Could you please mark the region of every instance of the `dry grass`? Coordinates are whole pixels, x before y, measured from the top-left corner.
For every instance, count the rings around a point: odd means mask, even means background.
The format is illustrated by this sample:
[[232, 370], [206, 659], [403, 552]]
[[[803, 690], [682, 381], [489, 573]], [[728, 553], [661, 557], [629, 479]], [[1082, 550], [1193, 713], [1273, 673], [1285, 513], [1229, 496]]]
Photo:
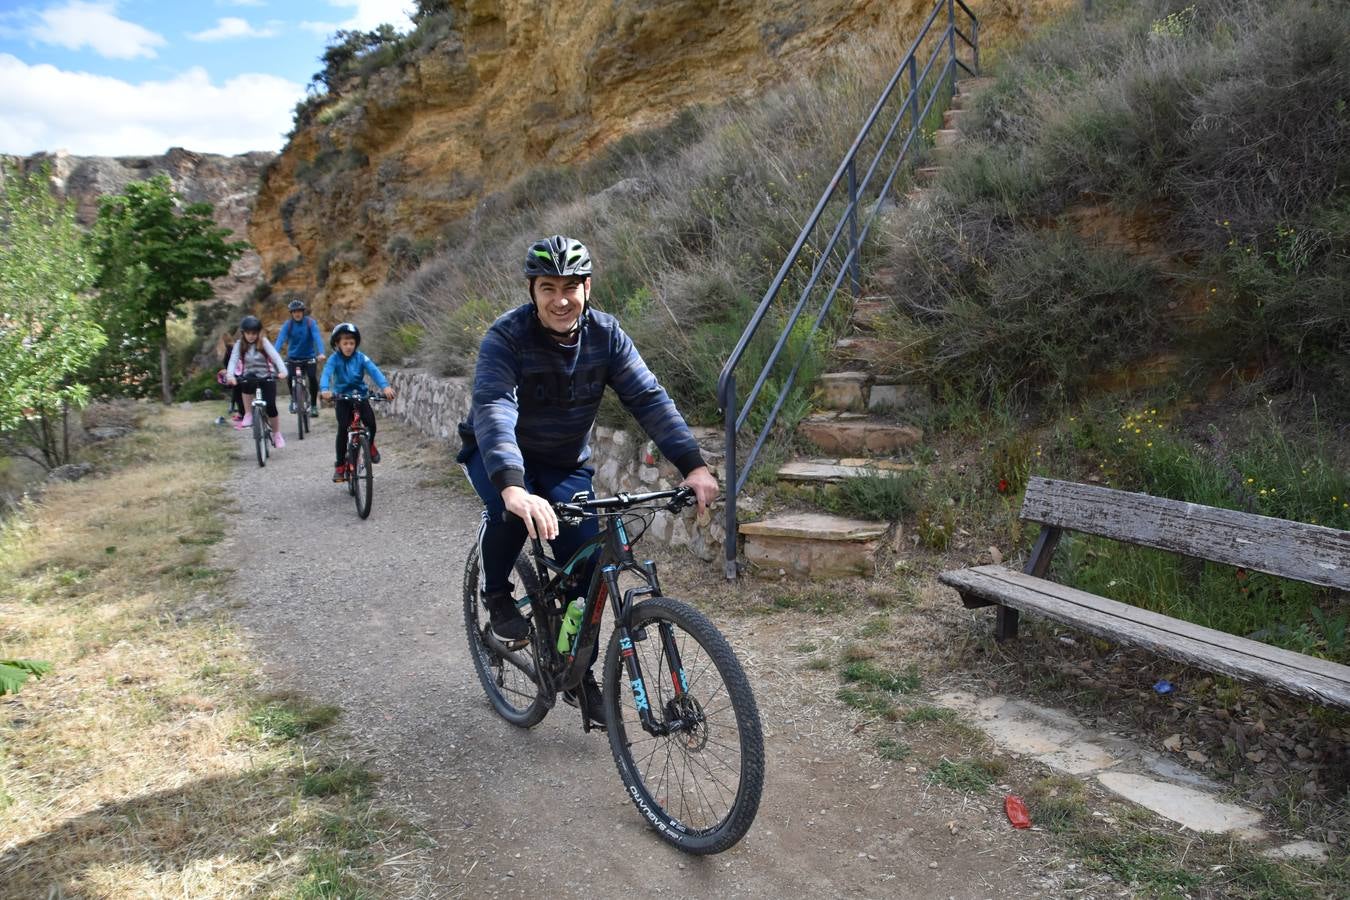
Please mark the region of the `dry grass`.
[[[145, 429], [99, 453], [99, 477], [53, 487], [0, 533], [0, 646], [6, 654], [50, 660], [54, 673], [0, 703], [0, 897], [85, 896], [94, 897], [355, 896], [369, 885], [361, 870], [376, 853], [372, 845], [399, 843], [399, 831], [375, 815], [359, 790], [322, 797], [302, 796], [302, 780], [331, 761], [312, 758], [314, 747], [257, 726], [256, 670], [248, 648], [217, 610], [226, 574], [210, 568], [210, 545], [221, 538], [228, 450], [201, 413], [174, 409], [152, 418]], [[361, 822], [340, 832], [363, 837], [334, 844], [332, 821]]]

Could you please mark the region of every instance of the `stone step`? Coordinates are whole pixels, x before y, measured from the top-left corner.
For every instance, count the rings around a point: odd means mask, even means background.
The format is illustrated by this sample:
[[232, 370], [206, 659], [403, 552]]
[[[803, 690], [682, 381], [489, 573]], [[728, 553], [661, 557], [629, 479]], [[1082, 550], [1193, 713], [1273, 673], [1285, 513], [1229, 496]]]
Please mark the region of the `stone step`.
[[859, 371], [841, 371], [822, 375], [814, 399], [818, 407], [828, 410], [858, 412], [864, 410], [878, 413], [906, 411], [926, 413], [931, 405], [927, 386], [891, 381], [880, 381], [870, 373]]
[[889, 341], [876, 337], [850, 336], [837, 340], [834, 349], [834, 355], [836, 359], [862, 364], [864, 368], [886, 358], [893, 351], [893, 344]]
[[920, 444], [923, 439], [923, 430], [915, 425], [899, 424], [856, 412], [830, 412], [813, 413], [798, 425], [797, 433], [828, 455], [849, 456], [893, 455], [899, 451]]
[[943, 129], [959, 129], [959, 123], [966, 110], [959, 108], [950, 108], [943, 112]]
[[961, 138], [961, 133], [957, 130], [953, 128], [943, 128], [934, 132], [934, 148], [944, 148], [953, 146], [959, 142]]
[[962, 78], [956, 82], [956, 96], [968, 98], [991, 86], [996, 82], [996, 78], [990, 76]]
[[912, 463], [891, 459], [846, 458], [838, 459], [797, 460], [786, 464], [779, 468], [777, 476], [780, 481], [816, 484], [833, 484], [853, 478], [883, 476], [914, 470], [916, 466]]
[[887, 318], [892, 308], [892, 304], [884, 299], [862, 299], [854, 304], [851, 319], [851, 323], [854, 328], [869, 331], [873, 331], [883, 321]]
[[927, 186], [935, 183], [943, 170], [943, 166], [925, 166], [917, 169], [915, 173], [915, 183], [920, 185]]
[[888, 524], [815, 513], [792, 513], [756, 522], [742, 523], [738, 530], [744, 540], [743, 553], [752, 573], [766, 577], [829, 578], [874, 574], [876, 554], [888, 529]]

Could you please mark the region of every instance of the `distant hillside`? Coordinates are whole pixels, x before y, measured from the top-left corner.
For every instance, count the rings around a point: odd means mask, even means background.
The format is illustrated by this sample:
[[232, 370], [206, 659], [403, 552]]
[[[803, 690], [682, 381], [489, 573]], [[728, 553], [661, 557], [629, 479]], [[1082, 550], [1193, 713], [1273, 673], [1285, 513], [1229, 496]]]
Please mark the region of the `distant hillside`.
[[[87, 226], [96, 218], [99, 196], [120, 193], [130, 183], [166, 173], [177, 191], [189, 202], [210, 202], [215, 208], [215, 220], [222, 226], [230, 229], [234, 240], [247, 240], [251, 216], [262, 173], [278, 154], [270, 152], [256, 152], [234, 156], [200, 153], [174, 147], [159, 156], [130, 157], [81, 157], [60, 151], [23, 157], [0, 157], [25, 172], [34, 172], [48, 165], [54, 186], [60, 195], [74, 202], [80, 223]], [[216, 281], [217, 297], [234, 306], [243, 302], [258, 283], [262, 270], [261, 257], [251, 249], [233, 265], [230, 274]]]

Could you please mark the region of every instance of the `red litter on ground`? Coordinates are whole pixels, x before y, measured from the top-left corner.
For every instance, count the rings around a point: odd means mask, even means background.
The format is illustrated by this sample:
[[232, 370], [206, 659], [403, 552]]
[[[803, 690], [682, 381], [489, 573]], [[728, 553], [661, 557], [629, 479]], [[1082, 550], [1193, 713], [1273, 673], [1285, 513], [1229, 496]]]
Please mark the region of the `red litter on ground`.
[[1005, 800], [1005, 812], [1013, 828], [1026, 829], [1031, 827], [1031, 821], [1029, 813], [1022, 799], [1014, 795], [1006, 795]]

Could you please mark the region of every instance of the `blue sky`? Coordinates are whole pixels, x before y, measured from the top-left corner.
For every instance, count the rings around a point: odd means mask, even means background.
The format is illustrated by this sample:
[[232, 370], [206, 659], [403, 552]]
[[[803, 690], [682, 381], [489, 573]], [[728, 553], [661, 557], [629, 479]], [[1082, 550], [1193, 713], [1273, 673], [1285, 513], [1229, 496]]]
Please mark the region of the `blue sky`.
[[339, 28], [370, 30], [385, 21], [406, 32], [413, 0], [30, 0], [0, 0], [0, 153], [22, 154], [63, 149], [78, 155], [152, 155], [177, 145], [196, 151], [232, 154], [255, 150], [280, 150], [296, 102], [302, 97], [329, 37]]

